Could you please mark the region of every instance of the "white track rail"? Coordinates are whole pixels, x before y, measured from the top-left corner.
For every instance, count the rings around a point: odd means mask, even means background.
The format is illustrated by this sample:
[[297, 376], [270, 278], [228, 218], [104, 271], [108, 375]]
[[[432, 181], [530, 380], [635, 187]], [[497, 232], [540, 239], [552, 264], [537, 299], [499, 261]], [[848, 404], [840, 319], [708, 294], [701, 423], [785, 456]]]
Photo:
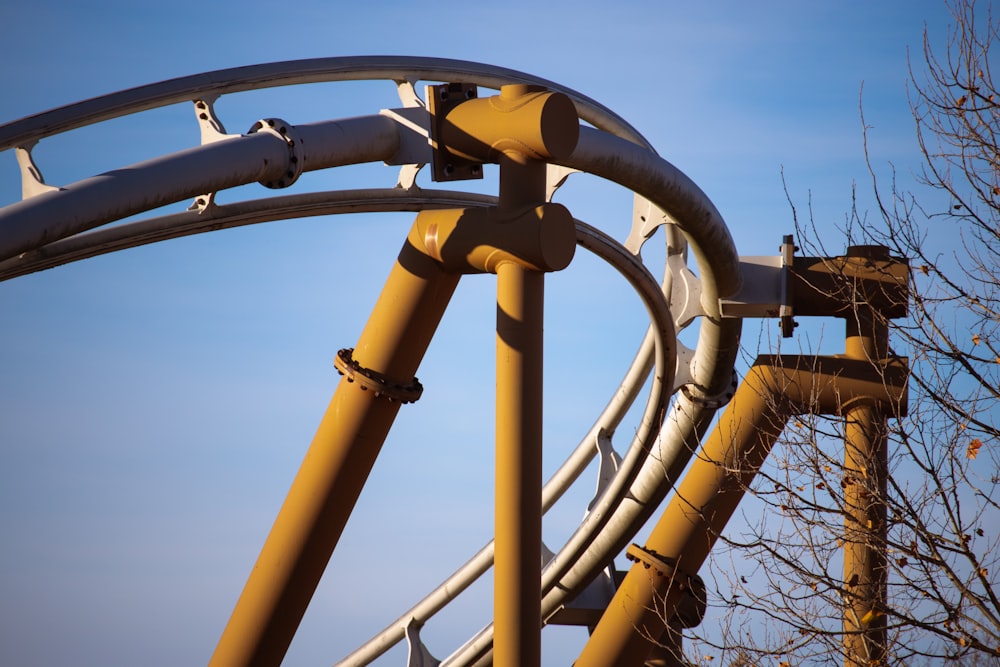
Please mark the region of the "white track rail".
[[[418, 211], [426, 208], [489, 205], [494, 199], [482, 195], [409, 187], [296, 194], [208, 207], [104, 227], [109, 223], [162, 206], [245, 184], [281, 181], [287, 174], [379, 160], [405, 166], [430, 162], [430, 149], [426, 141], [427, 114], [415, 92], [414, 83], [459, 81], [495, 89], [507, 83], [536, 83], [571, 96], [584, 122], [576, 151], [559, 168], [579, 170], [620, 184], [636, 193], [638, 211], [651, 204], [667, 231], [668, 261], [663, 283], [657, 283], [642, 264], [637, 251], [658, 225], [636, 215], [633, 232], [622, 244], [578, 221], [578, 243], [614, 266], [639, 294], [650, 314], [651, 328], [630, 369], [585, 438], [542, 490], [544, 508], [549, 509], [598, 453], [612, 457], [611, 442], [616, 429], [652, 373], [653, 379], [640, 425], [621, 458], [617, 474], [607, 480], [582, 523], [543, 570], [542, 617], [548, 619], [589, 584], [630, 541], [677, 480], [718, 406], [729, 397], [741, 320], [721, 318], [718, 301], [739, 291], [738, 256], [727, 228], [711, 202], [690, 179], [658, 155], [631, 126], [597, 102], [554, 83], [511, 70], [453, 60], [395, 57], [322, 58], [245, 67], [170, 80], [84, 101], [0, 126], [0, 150], [16, 149], [22, 165], [25, 199], [0, 210], [0, 280], [143, 244], [225, 228], [294, 217], [377, 211]], [[318, 82], [381, 79], [395, 81], [406, 110], [344, 120], [327, 120], [284, 128], [299, 144], [296, 153], [284, 133], [266, 131], [213, 137], [205, 132], [200, 146], [53, 189], [39, 183], [30, 152], [39, 140], [82, 126], [179, 102], [211, 103], [220, 96], [256, 89]], [[339, 664], [364, 666], [403, 638], [407, 627], [419, 627], [491, 566], [493, 544], [487, 545], [437, 588]], [[487, 626], [443, 662], [448, 665], [489, 664], [493, 630]], [[675, 330], [699, 320], [697, 347], [679, 354]], [[698, 282], [682, 264], [689, 251], [696, 261]]]

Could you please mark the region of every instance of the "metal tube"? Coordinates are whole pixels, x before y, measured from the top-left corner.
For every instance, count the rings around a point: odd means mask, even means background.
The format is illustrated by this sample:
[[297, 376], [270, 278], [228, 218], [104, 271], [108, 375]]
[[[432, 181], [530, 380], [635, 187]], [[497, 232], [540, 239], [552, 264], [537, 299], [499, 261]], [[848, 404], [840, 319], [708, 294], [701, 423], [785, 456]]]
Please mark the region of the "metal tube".
[[[192, 148], [104, 173], [10, 205], [0, 209], [3, 231], [0, 237], [0, 260], [10, 258], [52, 242], [138, 213], [198, 196], [245, 184], [278, 180], [288, 169], [290, 155], [288, 143], [277, 134], [258, 132]], [[390, 159], [399, 146], [399, 126], [389, 118], [377, 115], [337, 121], [327, 121], [298, 127], [308, 148], [304, 153], [306, 171], [342, 165]]]
[[[350, 381], [348, 375], [340, 382], [221, 639], [210, 664], [215, 666], [280, 665], [368, 475], [401, 403]], [[439, 265], [420, 251], [407, 239], [392, 272], [353, 353], [356, 363], [400, 385], [410, 384], [460, 276], [443, 271]]]
[[498, 267], [496, 441], [495, 574], [494, 592], [495, 662], [496, 667], [535, 667], [540, 664], [541, 638], [541, 619], [539, 603], [541, 594], [542, 380], [542, 335], [544, 274], [527, 269], [514, 262], [505, 262]]
[[[877, 405], [857, 405], [845, 410], [844, 495], [845, 518], [844, 545], [844, 578], [846, 594], [843, 623], [844, 667], [868, 667], [886, 664], [887, 626], [884, 612], [887, 599], [887, 567], [885, 549], [887, 522], [885, 499], [888, 471], [887, 436], [887, 416]], [[888, 327], [868, 308], [861, 308], [851, 317], [847, 317], [846, 357], [871, 362], [887, 355]]]
[[770, 367], [755, 365], [750, 371], [677, 490], [647, 541], [645, 551], [674, 564], [671, 568], [650, 567], [648, 563], [637, 563], [629, 571], [576, 662], [575, 667], [642, 666], [656, 639], [661, 637], [683, 591], [686, 573], [695, 574], [707, 556], [718, 535], [743, 495], [743, 491], [770, 450], [789, 415], [787, 403], [775, 399], [775, 375]]
[[758, 358], [694, 461], [652, 532], [644, 549], [632, 548], [639, 562], [630, 569], [576, 663], [576, 667], [633, 666], [641, 665], [674, 612], [686, 586], [688, 577], [697, 573], [791, 414], [806, 412], [837, 414], [866, 409], [884, 411], [906, 403], [906, 364], [847, 357], [815, 357], [782, 356]]
[[[516, 261], [506, 261], [497, 266], [496, 385], [496, 429], [494, 595], [495, 666], [500, 667], [541, 667], [541, 618], [542, 440], [544, 273], [532, 270]], [[545, 163], [517, 153], [506, 153], [500, 156], [499, 209], [510, 211], [545, 200]], [[505, 87], [501, 92], [516, 99], [531, 94], [518, 87]]]

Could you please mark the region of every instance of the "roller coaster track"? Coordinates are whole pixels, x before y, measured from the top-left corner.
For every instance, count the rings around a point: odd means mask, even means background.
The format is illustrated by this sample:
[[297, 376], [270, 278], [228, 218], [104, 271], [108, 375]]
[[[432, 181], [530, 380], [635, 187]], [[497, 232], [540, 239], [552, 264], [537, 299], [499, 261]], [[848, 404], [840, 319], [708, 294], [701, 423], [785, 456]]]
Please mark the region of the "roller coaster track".
[[[228, 69], [151, 84], [61, 107], [0, 126], [0, 151], [15, 150], [21, 167], [23, 200], [0, 209], [0, 281], [83, 259], [178, 237], [282, 219], [338, 214], [492, 206], [496, 197], [469, 192], [420, 188], [415, 180], [422, 165], [431, 163], [430, 116], [416, 83], [462, 82], [493, 90], [508, 84], [532, 84], [570, 97], [583, 123], [574, 152], [547, 165], [550, 198], [565, 178], [578, 170], [617, 183], [636, 194], [629, 238], [619, 239], [576, 219], [577, 245], [611, 265], [637, 292], [649, 315], [650, 327], [633, 363], [584, 438], [542, 489], [543, 509], [550, 509], [597, 455], [602, 458], [599, 491], [578, 528], [542, 569], [541, 617], [546, 622], [556, 619], [587, 586], [600, 579], [677, 482], [716, 410], [732, 396], [741, 319], [721, 317], [719, 301], [739, 292], [740, 260], [724, 221], [707, 197], [689, 178], [663, 158], [628, 123], [597, 102], [557, 84], [521, 72], [455, 60], [396, 57], [358, 57], [305, 60]], [[198, 146], [57, 187], [45, 183], [31, 153], [34, 146], [58, 133], [178, 103], [193, 104], [202, 139]], [[293, 125], [267, 117], [245, 134], [227, 134], [213, 107], [220, 97], [260, 89], [323, 82], [392, 81], [400, 94], [401, 106], [360, 117]], [[416, 631], [492, 566], [494, 547], [490, 542], [445, 581], [338, 664], [366, 665], [408, 636], [411, 642], [410, 665], [431, 664]], [[274, 189], [289, 187], [303, 172], [378, 161], [400, 168], [397, 187], [298, 193], [217, 205], [214, 193], [258, 182]], [[448, 665], [489, 664], [493, 647], [493, 626], [484, 628], [440, 663]], [[667, 245], [666, 271], [658, 281], [641, 260], [640, 249], [661, 228]], [[613, 444], [615, 430], [646, 386], [649, 390], [640, 424], [628, 444]], [[678, 342], [676, 333], [697, 323], [697, 343], [691, 350]], [[149, 216], [158, 207], [193, 200], [188, 211]]]

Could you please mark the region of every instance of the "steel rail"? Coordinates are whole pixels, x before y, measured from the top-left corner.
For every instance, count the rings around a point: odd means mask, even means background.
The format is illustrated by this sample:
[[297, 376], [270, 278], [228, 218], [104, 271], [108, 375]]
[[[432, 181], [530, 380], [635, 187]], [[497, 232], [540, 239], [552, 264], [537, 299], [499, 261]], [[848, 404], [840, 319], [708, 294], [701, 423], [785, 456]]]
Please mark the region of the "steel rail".
[[[727, 391], [739, 340], [739, 321], [721, 321], [717, 299], [737, 292], [739, 285], [738, 259], [726, 226], [710, 201], [684, 174], [652, 152], [630, 126], [615, 125], [613, 113], [609, 121], [602, 106], [592, 108], [572, 93], [583, 118], [599, 127], [610, 124], [608, 131], [582, 127], [580, 145], [564, 165], [617, 182], [648, 199], [675, 219], [695, 254], [703, 284], [701, 329], [687, 398], [678, 396], [672, 412], [657, 431], [657, 416], [644, 415], [641, 442], [656, 441], [661, 456], [647, 457], [650, 447], [630, 448], [621, 471], [603, 497], [544, 572], [543, 618], [577, 594], [617, 552], [614, 546], [634, 533], [655, 508], [655, 498], [665, 495], [672, 481], [664, 476], [664, 461], [673, 461], [676, 469], [700, 436], [720, 397]], [[59, 109], [0, 127], [0, 144], [6, 148], [27, 144], [60, 131], [136, 111], [197, 97], [206, 91], [220, 94], [265, 86], [312, 82], [312, 76], [329, 76], [330, 58], [317, 61], [299, 61], [294, 74], [289, 74], [289, 63], [230, 70], [156, 84]], [[68, 221], [63, 217], [41, 217], [40, 210], [67, 215], [68, 211], [48, 202], [86, 198], [76, 192], [99, 192], [111, 201], [119, 217], [122, 210], [120, 199], [129, 196], [122, 184], [130, 181], [107, 175], [90, 179], [81, 187], [39, 195], [0, 210], [0, 221], [14, 214], [24, 220], [48, 219], [61, 237], [108, 222], [87, 212]], [[352, 136], [351, 141], [378, 139], [379, 148], [362, 157], [343, 157], [331, 133], [317, 132], [320, 147], [345, 165], [354, 161], [389, 159], [398, 145], [397, 131], [378, 119], [365, 121], [371, 126]], [[486, 66], [462, 63], [446, 70], [410, 70], [408, 75], [385, 71], [393, 80], [448, 79], [461, 70], [485, 86], [501, 71], [497, 84], [519, 81], [540, 82], [533, 77], [511, 78], [509, 71], [490, 68], [490, 73], [467, 71]], [[166, 177], [166, 186], [191, 156], [223, 155], [223, 151], [211, 152], [211, 144], [129, 168]], [[226, 176], [221, 187], [216, 179], [194, 188], [194, 178], [172, 191], [173, 201], [259, 179], [260, 172]], [[12, 227], [21, 236], [7, 245], [21, 252], [39, 251], [39, 257], [24, 256], [24, 262], [43, 261], [53, 235], [44, 231], [25, 241], [26, 223]], [[450, 658], [447, 664], [468, 664], [488, 658], [492, 638], [487, 628]], [[219, 170], [246, 170], [247, 157], [241, 153], [217, 158]], [[655, 346], [646, 344], [631, 368], [648, 368]], [[366, 74], [342, 73], [342, 80], [365, 78], [388, 63], [368, 61]], [[76, 246], [76, 253], [93, 241], [78, 237], [58, 242]], [[253, 150], [277, 151], [277, 142], [256, 141]], [[251, 145], [247, 136], [216, 143], [229, 144]], [[636, 504], [620, 502], [632, 489], [638, 493]], [[269, 85], [270, 76], [288, 83]], [[304, 65], [325, 62], [328, 69]], [[1, 266], [8, 269], [17, 260], [7, 260]], [[450, 66], [459, 61], [432, 61]], [[428, 60], [401, 59], [411, 64]], [[62, 251], [53, 244], [52, 257]], [[152, 235], [170, 235], [162, 229]], [[244, 69], [242, 78], [231, 75]]]
[[0, 126], [0, 151], [29, 146], [44, 138], [88, 125], [143, 111], [195, 100], [260, 89], [322, 82], [381, 80], [406, 81], [462, 81], [496, 89], [508, 83], [524, 83], [537, 84], [566, 94], [575, 102], [582, 120], [613, 134], [650, 147], [639, 132], [611, 110], [585, 95], [554, 82], [515, 70], [467, 61], [439, 58], [398, 56], [351, 56], [308, 59], [244, 66], [176, 78], [104, 95], [22, 118]]
[[[299, 217], [365, 212], [412, 211], [441, 207], [483, 206], [495, 203], [495, 197], [468, 193], [428, 190], [408, 191], [392, 189], [336, 191], [276, 197], [216, 207], [210, 212], [191, 211], [127, 223], [82, 234], [47, 245], [28, 258], [11, 260], [0, 264], [0, 279], [6, 279], [90, 257], [164, 240], [262, 222]], [[595, 438], [614, 431], [636, 398], [651, 368], [633, 365], [608, 405], [588, 433], [543, 488], [543, 507], [548, 510], [581, 474], [596, 454]], [[491, 542], [416, 606], [405, 613], [377, 636], [355, 651], [341, 665], [366, 664], [403, 638], [403, 629], [410, 617], [424, 622], [486, 571], [492, 563], [492, 546]], [[660, 287], [633, 255], [620, 248], [611, 251], [617, 244], [590, 227], [578, 222], [580, 243], [615, 265], [618, 271], [631, 277], [630, 282], [653, 284], [659, 300], [664, 301]], [[655, 396], [649, 397], [647, 412], [657, 414], [664, 409], [667, 385]], [[652, 286], [645, 285], [647, 308], [662, 320], [670, 315], [664, 304], [653, 308]], [[638, 451], [650, 451], [649, 438], [633, 443]], [[661, 322], [656, 328], [662, 331], [666, 325]]]

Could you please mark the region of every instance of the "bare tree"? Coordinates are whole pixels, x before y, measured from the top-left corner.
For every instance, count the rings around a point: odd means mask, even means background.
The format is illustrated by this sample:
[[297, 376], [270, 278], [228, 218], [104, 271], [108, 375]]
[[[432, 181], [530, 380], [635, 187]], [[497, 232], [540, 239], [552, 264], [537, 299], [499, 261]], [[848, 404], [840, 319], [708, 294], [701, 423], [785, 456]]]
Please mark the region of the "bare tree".
[[[911, 107], [924, 163], [916, 188], [903, 190], [894, 177], [883, 179], [866, 149], [876, 210], [869, 215], [853, 206], [845, 232], [850, 244], [878, 244], [911, 262], [911, 298], [906, 318], [882, 320], [889, 328], [890, 353], [909, 358], [909, 410], [887, 421], [888, 474], [880, 480], [844, 465], [844, 419], [807, 415], [792, 420], [742, 506], [746, 531], [724, 535], [711, 571], [717, 584], [710, 603], [728, 609], [728, 622], [722, 630], [703, 628], [687, 632], [688, 661], [703, 664], [710, 653], [718, 664], [837, 664], [844, 661], [844, 609], [852, 594], [852, 581], [845, 581], [842, 550], [855, 496], [865, 498], [885, 516], [887, 530], [874, 537], [888, 594], [856, 623], [861, 632], [877, 625], [884, 631], [875, 664], [1000, 664], [1000, 362], [1000, 98], [990, 71], [1000, 28], [987, 3], [959, 0], [950, 5], [954, 21], [944, 50], [934, 49], [926, 30], [920, 67], [911, 67]], [[812, 223], [799, 232], [799, 242], [809, 254], [828, 256]]]

